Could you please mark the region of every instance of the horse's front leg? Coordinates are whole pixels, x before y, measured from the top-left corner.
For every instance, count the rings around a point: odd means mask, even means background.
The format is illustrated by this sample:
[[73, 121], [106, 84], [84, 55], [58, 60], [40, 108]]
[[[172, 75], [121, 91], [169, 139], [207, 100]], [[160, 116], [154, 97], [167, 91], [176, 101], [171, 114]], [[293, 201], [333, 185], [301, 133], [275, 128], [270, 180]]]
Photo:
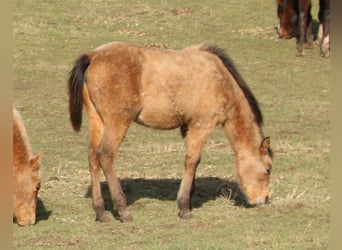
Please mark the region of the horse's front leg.
[[191, 197], [194, 190], [194, 186], [196, 170], [200, 162], [201, 156], [201, 151], [208, 138], [212, 131], [214, 127], [202, 128], [194, 127], [196, 128], [191, 128], [187, 131], [186, 140], [186, 147], [187, 149], [185, 159], [184, 168], [185, 166], [184, 175], [180, 187], [177, 198], [178, 205], [179, 211], [179, 217], [183, 219], [188, 219], [192, 217], [191, 212]]
[[200, 155], [189, 153], [187, 153], [185, 157], [185, 170], [184, 174], [178, 194], [177, 199], [179, 211], [178, 216], [183, 219], [188, 219], [192, 217], [191, 212], [191, 197], [194, 190], [195, 186], [194, 184], [195, 180], [196, 169], [200, 161]]
[[304, 53], [305, 35], [306, 31], [305, 26], [306, 25], [305, 20], [305, 16], [304, 9], [300, 9], [299, 18], [299, 28], [298, 26], [299, 32], [297, 39], [297, 56], [304, 56], [305, 52]]

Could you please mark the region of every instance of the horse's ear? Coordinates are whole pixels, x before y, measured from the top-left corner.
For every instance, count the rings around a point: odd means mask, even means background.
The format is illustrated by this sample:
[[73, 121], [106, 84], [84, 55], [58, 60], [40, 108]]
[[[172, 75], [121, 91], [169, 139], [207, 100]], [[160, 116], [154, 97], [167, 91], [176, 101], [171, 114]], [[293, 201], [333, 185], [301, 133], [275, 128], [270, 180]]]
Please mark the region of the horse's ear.
[[270, 148], [270, 137], [265, 137], [262, 142], [260, 146], [260, 152], [263, 154], [267, 154]]
[[39, 152], [37, 155], [30, 159], [30, 166], [33, 170], [37, 170], [39, 169], [39, 165], [42, 157], [42, 152]]

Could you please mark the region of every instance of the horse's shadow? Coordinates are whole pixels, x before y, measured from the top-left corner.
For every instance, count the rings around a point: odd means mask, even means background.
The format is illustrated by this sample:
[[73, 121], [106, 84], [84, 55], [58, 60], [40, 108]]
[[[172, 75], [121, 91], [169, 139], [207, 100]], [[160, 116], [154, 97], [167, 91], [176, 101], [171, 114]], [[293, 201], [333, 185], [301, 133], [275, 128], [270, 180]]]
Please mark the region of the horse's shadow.
[[[214, 177], [198, 177], [195, 182], [195, 189], [191, 200], [192, 208], [200, 208], [206, 201], [214, 200], [219, 197], [222, 197], [233, 202], [237, 206], [241, 206], [250, 207], [246, 201], [245, 197], [239, 188], [237, 183], [229, 178], [225, 179]], [[130, 205], [142, 198], [148, 198], [160, 200], [177, 200], [177, 194], [181, 180], [179, 179], [146, 179], [142, 178], [134, 179], [127, 178], [120, 181], [127, 198], [128, 205]], [[106, 210], [111, 212], [114, 217], [118, 218], [118, 213], [113, 207], [113, 206], [108, 187], [108, 183], [105, 181], [100, 183], [105, 203]], [[89, 198], [91, 197], [91, 186], [89, 186], [84, 197]]]
[[46, 210], [46, 208], [43, 202], [39, 197], [37, 200], [36, 217], [36, 223], [39, 223], [41, 221], [48, 220], [49, 218], [52, 213], [52, 211], [50, 211]]

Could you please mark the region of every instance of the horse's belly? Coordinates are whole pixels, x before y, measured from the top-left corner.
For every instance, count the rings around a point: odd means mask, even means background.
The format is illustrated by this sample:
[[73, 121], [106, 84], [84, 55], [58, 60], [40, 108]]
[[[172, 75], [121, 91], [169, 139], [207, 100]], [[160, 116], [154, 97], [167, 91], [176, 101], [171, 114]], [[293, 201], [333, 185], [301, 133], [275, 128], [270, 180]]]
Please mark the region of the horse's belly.
[[147, 109], [142, 109], [136, 119], [136, 122], [142, 125], [159, 129], [173, 129], [179, 127], [181, 123], [181, 118], [169, 110], [165, 109], [161, 109], [161, 108], [157, 106]]

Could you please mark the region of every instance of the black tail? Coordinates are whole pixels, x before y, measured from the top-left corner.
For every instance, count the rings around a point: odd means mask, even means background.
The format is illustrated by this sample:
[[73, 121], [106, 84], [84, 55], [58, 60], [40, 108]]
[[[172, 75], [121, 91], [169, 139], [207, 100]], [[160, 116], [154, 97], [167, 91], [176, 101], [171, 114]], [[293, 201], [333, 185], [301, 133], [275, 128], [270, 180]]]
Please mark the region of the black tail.
[[209, 52], [216, 55], [222, 62], [227, 69], [233, 76], [235, 80], [238, 84], [247, 99], [253, 113], [255, 117], [255, 120], [258, 125], [262, 125], [263, 121], [263, 119], [262, 114], [257, 101], [247, 84], [239, 73], [234, 65], [233, 61], [231, 59], [223, 50], [215, 46], [209, 45], [205, 45], [204, 49]]
[[69, 111], [70, 119], [73, 129], [77, 132], [81, 129], [82, 119], [83, 101], [82, 96], [83, 85], [86, 79], [85, 74], [88, 67], [92, 59], [86, 54], [82, 54], [75, 62], [74, 66], [70, 72], [68, 82], [69, 106]]

